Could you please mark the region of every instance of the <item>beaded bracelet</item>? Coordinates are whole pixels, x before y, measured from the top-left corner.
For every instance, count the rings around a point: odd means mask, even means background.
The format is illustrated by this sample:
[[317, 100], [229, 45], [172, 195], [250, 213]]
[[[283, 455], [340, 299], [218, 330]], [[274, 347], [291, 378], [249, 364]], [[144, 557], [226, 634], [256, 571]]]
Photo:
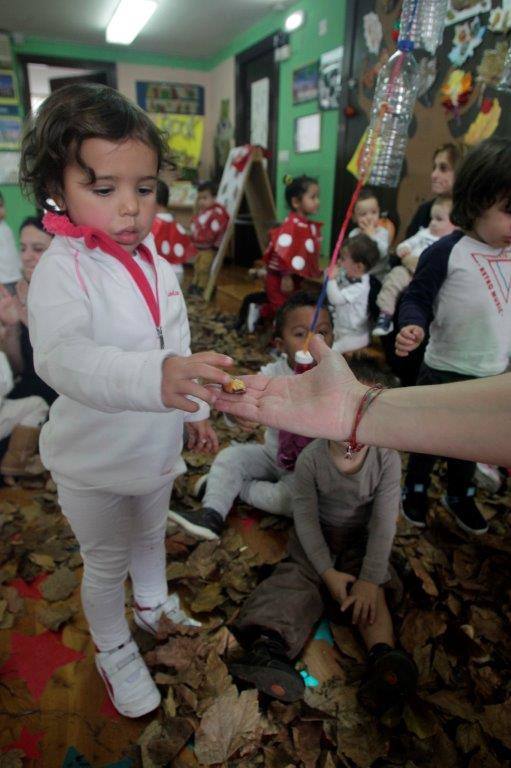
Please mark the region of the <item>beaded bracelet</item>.
[[371, 404], [384, 390], [383, 385], [375, 385], [366, 391], [360, 402], [356, 413], [354, 422], [347, 446], [345, 458], [350, 459], [364, 447], [364, 444], [357, 443], [357, 435], [356, 435], [361, 419]]

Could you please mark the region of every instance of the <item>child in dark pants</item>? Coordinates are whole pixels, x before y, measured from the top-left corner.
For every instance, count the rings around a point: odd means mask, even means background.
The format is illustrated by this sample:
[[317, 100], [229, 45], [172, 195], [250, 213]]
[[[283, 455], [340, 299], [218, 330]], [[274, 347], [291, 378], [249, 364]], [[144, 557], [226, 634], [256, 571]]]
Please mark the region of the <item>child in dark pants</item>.
[[[351, 609], [353, 623], [357, 625], [369, 653], [367, 678], [360, 691], [361, 701], [378, 711], [400, 705], [414, 689], [417, 675], [414, 663], [405, 653], [395, 648], [392, 623], [384, 591], [392, 585], [389, 562], [399, 508], [401, 467], [399, 454], [395, 450], [367, 447], [347, 459], [345, 445], [326, 440], [316, 440], [303, 450], [296, 464], [293, 491], [293, 513], [295, 529], [290, 536], [288, 556], [255, 590], [244, 605], [233, 629], [247, 653], [230, 667], [232, 675], [251, 683], [269, 695], [284, 701], [294, 701], [302, 696], [305, 684], [292, 663], [304, 646], [314, 625], [320, 619], [329, 593], [343, 613]], [[372, 360], [350, 360], [355, 376], [369, 386], [388, 380]]]
[[[487, 140], [476, 146], [463, 161], [455, 182], [451, 220], [462, 229], [439, 240], [422, 254], [415, 274], [400, 305], [398, 323], [400, 331], [396, 339], [396, 354], [405, 358], [421, 344], [428, 329], [430, 335], [417, 385], [442, 384], [502, 374], [508, 366], [511, 346], [511, 304], [509, 294], [511, 270], [511, 140], [504, 138]], [[462, 529], [472, 534], [484, 534], [489, 528], [475, 502], [475, 463], [450, 459], [447, 463], [447, 493], [441, 500]], [[428, 488], [436, 457], [412, 453], [408, 466], [403, 497], [403, 514], [410, 523], [420, 528], [425, 528], [428, 508]]]

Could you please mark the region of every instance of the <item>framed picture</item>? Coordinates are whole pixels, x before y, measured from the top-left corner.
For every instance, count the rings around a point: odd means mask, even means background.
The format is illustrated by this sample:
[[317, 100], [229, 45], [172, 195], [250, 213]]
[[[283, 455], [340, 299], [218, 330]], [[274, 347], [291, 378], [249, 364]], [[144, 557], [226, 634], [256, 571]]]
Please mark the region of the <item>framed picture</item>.
[[196, 115], [204, 115], [204, 87], [200, 85], [181, 83], [136, 81], [136, 88], [137, 103], [143, 109], [150, 113], [165, 114]]
[[318, 88], [319, 66], [317, 61], [293, 71], [293, 104], [299, 104], [313, 100], [318, 97]]
[[20, 159], [20, 152], [10, 152], [0, 152], [0, 184], [5, 185], [18, 185], [18, 174]]
[[305, 116], [296, 118], [294, 122], [294, 133], [295, 153], [315, 152], [320, 150], [321, 146], [321, 115], [320, 112]]
[[22, 121], [20, 117], [16, 116], [2, 116], [0, 119], [0, 150], [18, 150], [20, 144], [22, 129]]
[[321, 110], [339, 109], [342, 78], [343, 47], [341, 46], [321, 55], [319, 74], [319, 106]]

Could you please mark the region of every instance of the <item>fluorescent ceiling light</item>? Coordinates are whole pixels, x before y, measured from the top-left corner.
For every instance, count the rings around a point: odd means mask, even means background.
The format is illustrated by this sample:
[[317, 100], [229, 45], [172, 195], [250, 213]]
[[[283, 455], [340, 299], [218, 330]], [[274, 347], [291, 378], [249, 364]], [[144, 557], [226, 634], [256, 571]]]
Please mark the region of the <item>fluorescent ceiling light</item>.
[[302, 26], [304, 22], [305, 16], [304, 11], [300, 10], [292, 13], [286, 18], [284, 26], [286, 31], [290, 32], [295, 30]]
[[129, 45], [134, 40], [153, 14], [157, 7], [157, 0], [121, 0], [118, 5], [106, 29], [106, 41], [110, 43]]

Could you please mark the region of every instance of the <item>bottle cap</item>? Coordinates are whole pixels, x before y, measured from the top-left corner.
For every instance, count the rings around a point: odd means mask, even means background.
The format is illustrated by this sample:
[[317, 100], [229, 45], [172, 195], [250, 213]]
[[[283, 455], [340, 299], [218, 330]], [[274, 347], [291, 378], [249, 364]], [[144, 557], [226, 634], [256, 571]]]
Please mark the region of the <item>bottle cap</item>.
[[400, 51], [409, 52], [413, 51], [415, 46], [413, 41], [409, 39], [400, 39], [398, 42], [398, 48]]

